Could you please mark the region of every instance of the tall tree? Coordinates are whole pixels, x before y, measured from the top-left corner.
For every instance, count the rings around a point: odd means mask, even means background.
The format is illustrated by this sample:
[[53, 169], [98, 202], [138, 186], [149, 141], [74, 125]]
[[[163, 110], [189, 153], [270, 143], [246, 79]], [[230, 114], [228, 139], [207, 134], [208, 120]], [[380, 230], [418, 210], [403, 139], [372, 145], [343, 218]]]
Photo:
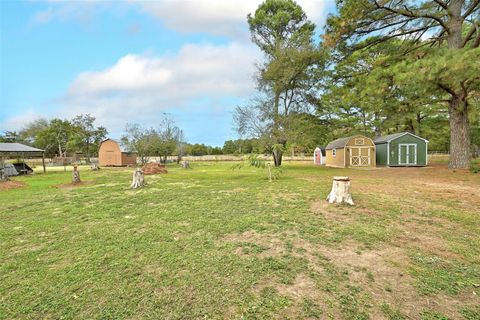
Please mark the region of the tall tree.
[[182, 152], [183, 146], [183, 132], [175, 123], [173, 119], [166, 115], [165, 114], [158, 129], [151, 128], [149, 129], [144, 128], [138, 124], [127, 124], [125, 133], [121, 140], [123, 145], [130, 151], [136, 151], [143, 165], [148, 161], [148, 156], [153, 156], [160, 157], [160, 161], [165, 163], [168, 155], [172, 155], [176, 152]]
[[93, 154], [97, 150], [101, 141], [106, 138], [107, 132], [106, 128], [100, 126], [98, 127], [95, 126], [95, 118], [89, 114], [84, 114], [76, 116], [72, 120], [72, 124], [74, 128], [74, 134], [72, 142], [77, 151], [82, 151], [86, 156], [88, 161], [90, 161], [90, 157], [93, 149]]
[[19, 134], [22, 140], [26, 143], [30, 145], [35, 145], [37, 136], [42, 131], [47, 129], [49, 125], [49, 121], [47, 119], [43, 118], [39, 118], [39, 119], [34, 120], [25, 125], [21, 130]]
[[39, 132], [36, 138], [35, 142], [35, 146], [45, 150], [45, 153], [50, 156], [52, 156], [56, 154], [61, 157], [65, 157], [68, 150], [69, 151], [75, 151], [73, 150], [69, 150], [68, 147], [74, 133], [74, 129], [70, 121], [66, 120], [58, 119], [52, 119], [49, 123], [47, 128]]
[[264, 53], [266, 61], [259, 71], [259, 88], [264, 91], [269, 98], [270, 107], [266, 115], [270, 121], [268, 136], [270, 136], [275, 166], [281, 166], [282, 148], [287, 142], [282, 127], [282, 118], [286, 117], [290, 111], [302, 104], [300, 100], [302, 85], [308, 79], [307, 75], [309, 67], [316, 58], [316, 50], [314, 50], [312, 41], [315, 25], [309, 21], [301, 7], [292, 0], [265, 0], [257, 9], [254, 15], [249, 14], [247, 18], [252, 40]]
[[[429, 65], [435, 67], [435, 60], [442, 59], [452, 79], [425, 77], [429, 82], [446, 96], [448, 107], [451, 134], [450, 139], [450, 168], [467, 168], [470, 164], [470, 132], [469, 115], [471, 111], [469, 100], [477, 88], [480, 81], [479, 73], [462, 72], [468, 70], [475, 70], [474, 66], [468, 67], [468, 63], [473, 63], [478, 60], [480, 40], [480, 0], [445, 0], [423, 1], [399, 0], [337, 0], [338, 14], [330, 17], [327, 24], [327, 34], [324, 41], [328, 45], [336, 45], [340, 53], [346, 53], [368, 47], [395, 38], [404, 40], [405, 45], [404, 49], [400, 54], [407, 52], [425, 52], [420, 50], [426, 46], [444, 46], [448, 50], [431, 60], [428, 55], [419, 55], [419, 59], [428, 59]], [[459, 63], [467, 66], [458, 71], [454, 66]], [[368, 42], [363, 41], [366, 36], [373, 36]], [[434, 71], [438, 74], [441, 68], [437, 67]]]

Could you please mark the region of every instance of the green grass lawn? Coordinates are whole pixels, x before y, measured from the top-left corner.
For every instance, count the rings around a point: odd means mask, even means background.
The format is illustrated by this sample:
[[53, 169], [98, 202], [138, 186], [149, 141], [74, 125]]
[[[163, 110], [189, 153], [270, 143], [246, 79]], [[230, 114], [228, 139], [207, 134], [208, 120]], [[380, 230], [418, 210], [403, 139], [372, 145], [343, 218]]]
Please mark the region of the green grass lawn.
[[[14, 179], [26, 183], [24, 187], [0, 191], [0, 319], [200, 319], [206, 318], [227, 319], [304, 318], [317, 319], [480, 319], [480, 175], [464, 171], [451, 172], [443, 167], [360, 170], [317, 167], [310, 164], [286, 164], [280, 179], [269, 183], [260, 169], [246, 168], [232, 172], [230, 163], [192, 163], [192, 171], [171, 166], [167, 175], [146, 176], [147, 186], [138, 190], [128, 189], [133, 169], [103, 169], [96, 172], [81, 167], [81, 178], [88, 183], [75, 188], [56, 188], [71, 181], [71, 173], [59, 171]], [[354, 207], [327, 205], [325, 201], [333, 175], [348, 175], [352, 180]]]

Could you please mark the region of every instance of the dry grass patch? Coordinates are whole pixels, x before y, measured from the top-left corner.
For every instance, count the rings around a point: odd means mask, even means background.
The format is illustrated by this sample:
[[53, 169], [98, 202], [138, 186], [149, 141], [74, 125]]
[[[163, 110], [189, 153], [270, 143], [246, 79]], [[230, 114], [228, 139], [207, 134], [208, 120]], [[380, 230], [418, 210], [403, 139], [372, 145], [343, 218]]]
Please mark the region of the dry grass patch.
[[11, 180], [6, 181], [0, 182], [0, 190], [7, 190], [11, 189], [20, 188], [25, 186], [27, 185], [23, 182]]

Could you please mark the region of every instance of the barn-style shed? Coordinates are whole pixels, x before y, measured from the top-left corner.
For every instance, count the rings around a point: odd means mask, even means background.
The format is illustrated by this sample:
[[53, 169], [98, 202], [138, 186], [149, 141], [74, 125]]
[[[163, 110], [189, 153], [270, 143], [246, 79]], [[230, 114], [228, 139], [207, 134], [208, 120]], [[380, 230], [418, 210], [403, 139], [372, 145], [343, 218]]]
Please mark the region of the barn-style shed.
[[387, 166], [426, 166], [427, 164], [428, 140], [408, 132], [398, 133], [384, 136], [373, 139], [376, 146], [376, 157], [378, 165]]
[[371, 139], [362, 135], [356, 135], [351, 137], [341, 138], [333, 141], [328, 144], [326, 148], [326, 165], [334, 167], [376, 167], [375, 152], [375, 145]]
[[101, 142], [98, 155], [99, 161], [99, 166], [121, 166], [136, 165], [137, 157], [136, 153], [127, 151], [123, 149], [120, 143], [115, 140], [111, 139], [106, 139]]

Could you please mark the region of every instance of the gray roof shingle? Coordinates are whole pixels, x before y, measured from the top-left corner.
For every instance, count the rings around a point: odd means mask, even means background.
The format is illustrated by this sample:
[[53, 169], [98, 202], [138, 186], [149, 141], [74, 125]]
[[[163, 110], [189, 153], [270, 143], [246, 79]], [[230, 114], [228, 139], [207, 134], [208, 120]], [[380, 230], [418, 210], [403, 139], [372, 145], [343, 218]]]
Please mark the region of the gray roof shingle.
[[0, 143], [0, 152], [42, 152], [45, 150], [35, 148], [25, 145], [18, 143]]
[[340, 138], [330, 142], [325, 149], [327, 150], [339, 148], [344, 148], [348, 141], [355, 136], [349, 136], [351, 137]]

